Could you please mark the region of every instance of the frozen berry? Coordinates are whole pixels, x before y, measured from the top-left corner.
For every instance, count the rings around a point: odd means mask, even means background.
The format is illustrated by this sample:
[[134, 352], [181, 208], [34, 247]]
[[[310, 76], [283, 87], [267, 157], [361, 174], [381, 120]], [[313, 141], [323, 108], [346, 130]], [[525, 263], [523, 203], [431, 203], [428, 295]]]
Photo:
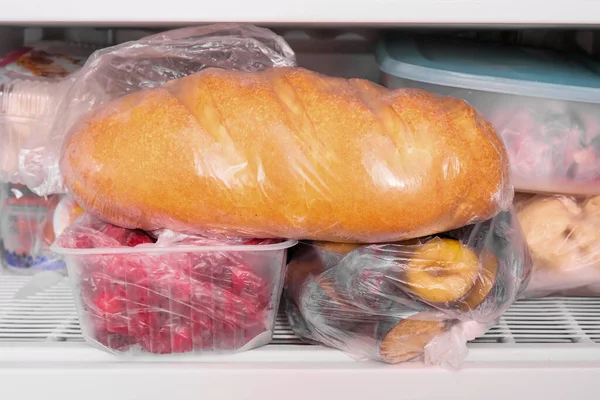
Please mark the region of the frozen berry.
[[[242, 252], [215, 251], [211, 252], [183, 252], [145, 253], [137, 252], [131, 253], [92, 255], [82, 257], [79, 279], [82, 304], [90, 322], [90, 335], [104, 345], [115, 350], [126, 350], [131, 344], [139, 344], [147, 352], [161, 354], [206, 350], [238, 349], [266, 329], [272, 286], [271, 278], [262, 275], [251, 267], [257, 263], [257, 256], [249, 256]], [[135, 246], [154, 242], [153, 238], [142, 231], [130, 230], [110, 225], [96, 218], [88, 217], [87, 225], [80, 222], [68, 229], [60, 239], [72, 247], [93, 248]], [[193, 238], [191, 244], [213, 246], [231, 244], [264, 244], [278, 241], [250, 240], [219, 241], [205, 238]]]
[[155, 354], [168, 354], [172, 353], [172, 347], [170, 341], [157, 334], [155, 335], [149, 335], [144, 337], [140, 342], [143, 347], [147, 352]]
[[129, 232], [131, 233], [127, 236], [125, 244], [130, 247], [134, 247], [140, 244], [151, 243], [155, 242], [154, 241], [154, 240], [144, 232], [139, 230], [134, 230], [136, 231]]
[[102, 313], [110, 314], [114, 314], [119, 313], [122, 309], [122, 300], [118, 299], [114, 294], [104, 293], [97, 297], [94, 301], [94, 303], [98, 310]]
[[172, 352], [177, 353], [182, 353], [191, 351], [193, 349], [193, 345], [192, 332], [190, 328], [186, 326], [178, 326], [170, 332], [171, 336], [172, 344]]
[[130, 231], [124, 228], [120, 227], [106, 223], [98, 229], [103, 234], [117, 241], [120, 245], [125, 245]]

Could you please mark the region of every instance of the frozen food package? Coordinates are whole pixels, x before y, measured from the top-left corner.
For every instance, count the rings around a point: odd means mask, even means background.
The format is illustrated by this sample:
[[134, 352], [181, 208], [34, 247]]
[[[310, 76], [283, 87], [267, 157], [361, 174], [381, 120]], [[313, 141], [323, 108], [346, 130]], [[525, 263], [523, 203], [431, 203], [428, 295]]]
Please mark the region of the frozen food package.
[[530, 283], [523, 295], [525, 297], [539, 297], [551, 295], [572, 296], [600, 296], [600, 196], [595, 196], [580, 198], [562, 195], [531, 195], [519, 194], [515, 199], [515, 207], [528, 244], [533, 262], [533, 270]]
[[172, 30], [97, 51], [89, 58], [82, 69], [70, 75], [56, 91], [55, 96], [62, 99], [47, 106], [44, 111], [44, 117], [36, 127], [36, 131], [20, 154], [19, 166], [22, 180], [35, 192], [42, 195], [65, 192], [59, 169], [59, 156], [65, 137], [80, 117], [128, 94], [162, 86], [168, 81], [186, 76], [210, 67], [247, 71], [254, 71], [273, 66], [295, 66], [295, 55], [285, 41], [271, 31], [250, 25], [228, 24], [210, 25]]
[[48, 41], [20, 48], [0, 58], [0, 180], [6, 182], [21, 183], [18, 167], [20, 151], [27, 141], [32, 131], [44, 113], [45, 108], [54, 103], [60, 102], [60, 96], [63, 92], [60, 87], [63, 78], [79, 69], [95, 48], [85, 44]]
[[239, 239], [217, 240], [199, 237], [186, 237], [163, 232], [157, 235], [138, 230], [130, 230], [108, 224], [87, 213], [71, 224], [59, 237], [51, 249], [65, 257], [84, 337], [88, 343], [103, 350], [126, 357], [139, 357], [182, 353], [191, 354], [232, 352], [245, 350], [266, 344], [271, 340], [283, 283], [287, 249], [296, 242], [272, 239]]
[[[192, 31], [175, 31], [97, 52], [73, 79], [73, 85], [53, 127], [52, 151], [28, 168], [29, 155], [21, 153], [24, 166], [38, 176], [41, 167], [50, 174], [41, 183], [27, 182], [40, 193], [63, 189], [62, 184], [85, 210], [106, 221], [127, 228], [151, 231], [159, 229], [210, 236], [223, 236], [306, 239], [365, 243], [382, 242], [419, 237], [486, 220], [512, 205], [513, 190], [509, 180], [506, 150], [492, 126], [464, 101], [413, 90], [389, 90], [366, 80], [328, 77], [293, 65], [293, 55], [285, 43], [268, 31], [243, 26], [225, 50], [212, 29], [205, 36], [191, 35]], [[192, 69], [185, 63], [166, 62], [173, 52], [194, 55]], [[274, 50], [252, 38], [268, 36], [277, 45]], [[171, 42], [176, 35], [183, 36], [175, 47]], [[195, 45], [196, 40], [209, 41], [204, 45]]]
[[24, 79], [42, 81], [46, 81], [50, 79], [61, 79], [78, 70], [84, 64], [86, 60], [97, 47], [81, 43], [73, 43], [57, 41], [43, 41], [31, 45], [21, 47], [1, 57], [0, 58], [0, 83], [8, 83], [17, 79]]
[[50, 251], [49, 247], [54, 240], [54, 227], [52, 223], [52, 215], [60, 199], [60, 195], [54, 195], [43, 197], [35, 195], [25, 185], [7, 182], [0, 182], [0, 186], [2, 193], [0, 197], [0, 237], [3, 243], [2, 250], [0, 254], [0, 264], [13, 272], [24, 274], [32, 274], [44, 271], [59, 271], [64, 272], [65, 264], [61, 257]]
[[[493, 102], [479, 108], [493, 121], [507, 148], [512, 169], [511, 178], [516, 187], [528, 192], [551, 194], [555, 192], [585, 195], [600, 194], [600, 118], [598, 118], [598, 104], [575, 103], [547, 100], [539, 104], [532, 100], [512, 99], [500, 105]], [[597, 96], [600, 102], [600, 92]]]
[[511, 181], [517, 191], [552, 194], [595, 195], [600, 194], [600, 119], [597, 114], [600, 104], [600, 75], [597, 60], [580, 54], [567, 54], [555, 51], [494, 43], [428, 35], [414, 36], [400, 35], [392, 33], [379, 43], [377, 57], [385, 86], [392, 88], [416, 88], [464, 99], [482, 113], [494, 126], [506, 146], [511, 168]]
[[392, 363], [416, 360], [458, 368], [466, 356], [466, 342], [484, 333], [515, 300], [529, 280], [531, 265], [528, 249], [514, 211], [500, 213], [494, 219], [441, 234], [402, 242], [366, 245], [342, 248], [313, 242], [297, 246], [288, 265], [284, 292], [288, 319], [293, 329], [300, 337], [345, 351], [357, 357]]

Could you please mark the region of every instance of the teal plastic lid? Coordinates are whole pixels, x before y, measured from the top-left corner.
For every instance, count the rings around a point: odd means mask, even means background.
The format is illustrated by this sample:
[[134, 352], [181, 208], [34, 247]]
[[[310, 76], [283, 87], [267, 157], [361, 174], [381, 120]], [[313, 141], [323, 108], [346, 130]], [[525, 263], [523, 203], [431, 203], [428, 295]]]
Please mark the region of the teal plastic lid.
[[426, 36], [406, 37], [389, 36], [380, 42], [377, 49], [377, 59], [381, 70], [387, 74], [406, 79], [439, 85], [491, 92], [595, 103], [600, 103], [600, 64], [588, 58], [577, 56], [567, 56], [556, 52], [523, 47], [515, 47], [496, 44], [471, 42], [457, 39]]

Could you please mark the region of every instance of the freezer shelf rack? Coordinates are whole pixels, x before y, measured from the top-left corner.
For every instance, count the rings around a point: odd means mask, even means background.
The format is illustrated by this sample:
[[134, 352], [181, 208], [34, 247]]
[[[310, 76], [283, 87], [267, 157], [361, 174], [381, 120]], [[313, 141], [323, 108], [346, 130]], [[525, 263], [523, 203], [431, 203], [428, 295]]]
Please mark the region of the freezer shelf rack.
[[[64, 277], [46, 287], [39, 287], [33, 277], [5, 274], [0, 274], [0, 342], [49, 342], [56, 341], [79, 342], [83, 341], [68, 278]], [[596, 343], [600, 344], [600, 298], [576, 298], [550, 298], [519, 301], [508, 310], [501, 319], [500, 323], [474, 342], [500, 346], [507, 344]], [[272, 346], [283, 345], [304, 345], [302, 341], [295, 336], [288, 324], [284, 314], [280, 314], [277, 319]]]

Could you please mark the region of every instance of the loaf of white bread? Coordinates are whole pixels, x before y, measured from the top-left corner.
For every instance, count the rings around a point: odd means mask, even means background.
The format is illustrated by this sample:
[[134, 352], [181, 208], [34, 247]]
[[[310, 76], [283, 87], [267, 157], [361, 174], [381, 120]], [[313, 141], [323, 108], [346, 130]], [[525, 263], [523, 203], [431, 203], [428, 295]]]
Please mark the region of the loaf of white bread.
[[60, 167], [66, 184], [79, 204], [112, 224], [147, 230], [166, 228], [184, 232], [259, 237], [280, 237], [366, 243], [398, 240], [423, 236], [491, 218], [512, 203], [506, 151], [491, 125], [464, 101], [416, 90], [389, 90], [366, 80], [333, 78], [299, 68], [277, 68], [256, 72], [240, 72], [210, 68], [160, 87], [127, 95], [82, 118], [73, 128], [64, 146]]

